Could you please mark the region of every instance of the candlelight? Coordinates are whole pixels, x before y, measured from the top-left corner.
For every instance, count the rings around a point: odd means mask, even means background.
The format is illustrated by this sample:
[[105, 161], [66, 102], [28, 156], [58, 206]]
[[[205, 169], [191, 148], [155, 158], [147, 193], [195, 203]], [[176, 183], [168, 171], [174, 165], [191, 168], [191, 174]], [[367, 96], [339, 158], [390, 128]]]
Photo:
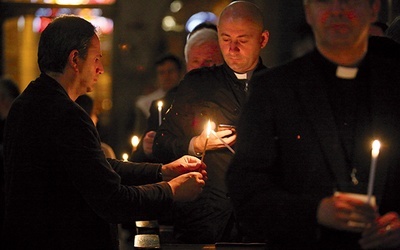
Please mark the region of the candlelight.
[[131, 140], [132, 148], [133, 146], [132, 151], [132, 152], [136, 151], [137, 147], [139, 143], [139, 137], [135, 135], [133, 136], [132, 136]]
[[211, 128], [211, 121], [209, 120], [207, 125], [206, 132], [206, 139], [204, 148], [203, 153], [201, 158], [201, 162], [203, 162], [206, 152], [206, 150], [208, 142], [209, 137], [212, 129]]
[[372, 157], [378, 157], [379, 153], [380, 147], [381, 146], [379, 140], [374, 140], [372, 144], [372, 151], [371, 153]]
[[376, 167], [377, 160], [379, 153], [380, 148], [380, 144], [379, 140], [374, 140], [372, 144], [371, 159], [371, 164], [370, 169], [368, 186], [367, 197], [367, 203], [371, 203], [370, 202], [372, 196], [374, 183]]
[[128, 161], [128, 157], [129, 157], [127, 153], [123, 153], [122, 158], [124, 162]]
[[158, 116], [159, 120], [159, 126], [161, 125], [162, 121], [162, 113], [163, 103], [162, 101], [158, 101], [157, 105], [158, 107], [158, 112], [159, 118]]

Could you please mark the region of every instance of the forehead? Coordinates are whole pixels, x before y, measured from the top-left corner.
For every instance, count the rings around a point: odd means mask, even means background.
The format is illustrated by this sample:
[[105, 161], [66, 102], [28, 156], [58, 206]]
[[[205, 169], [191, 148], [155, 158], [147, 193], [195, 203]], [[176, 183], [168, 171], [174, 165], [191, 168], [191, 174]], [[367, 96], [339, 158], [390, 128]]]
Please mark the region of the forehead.
[[100, 40], [99, 39], [97, 35], [95, 35], [91, 38], [90, 42], [89, 49], [88, 47], [89, 52], [95, 53], [99, 53], [101, 50]]
[[221, 21], [218, 27], [218, 31], [219, 35], [233, 35], [231, 34], [239, 35], [243, 35], [255, 33], [261, 33], [261, 27], [258, 25], [253, 21], [249, 19], [243, 18], [227, 18], [223, 21]]

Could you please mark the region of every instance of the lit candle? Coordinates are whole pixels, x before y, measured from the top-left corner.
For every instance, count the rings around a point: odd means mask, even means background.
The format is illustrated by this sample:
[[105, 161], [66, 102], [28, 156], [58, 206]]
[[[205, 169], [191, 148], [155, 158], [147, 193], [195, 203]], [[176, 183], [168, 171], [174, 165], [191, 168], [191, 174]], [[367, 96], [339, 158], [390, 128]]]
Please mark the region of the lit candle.
[[162, 114], [163, 102], [161, 101], [160, 100], [157, 104], [158, 108], [159, 122], [159, 126], [161, 125], [162, 119]]
[[139, 143], [139, 137], [135, 135], [133, 136], [132, 136], [131, 140], [132, 148], [133, 146], [132, 151], [132, 152], [136, 151], [137, 147]]
[[201, 164], [203, 161], [206, 153], [206, 149], [207, 147], [208, 141], [211, 131], [211, 121], [209, 120], [207, 125], [206, 138], [205, 144], [203, 152], [201, 159]]
[[127, 162], [128, 161], [128, 157], [129, 157], [127, 153], [123, 153], [122, 158], [124, 162]]
[[374, 181], [375, 177], [375, 173], [377, 160], [379, 153], [380, 148], [380, 144], [379, 140], [374, 140], [372, 144], [371, 159], [371, 163], [370, 170], [368, 187], [367, 196], [367, 203], [370, 203], [371, 198], [373, 190]]

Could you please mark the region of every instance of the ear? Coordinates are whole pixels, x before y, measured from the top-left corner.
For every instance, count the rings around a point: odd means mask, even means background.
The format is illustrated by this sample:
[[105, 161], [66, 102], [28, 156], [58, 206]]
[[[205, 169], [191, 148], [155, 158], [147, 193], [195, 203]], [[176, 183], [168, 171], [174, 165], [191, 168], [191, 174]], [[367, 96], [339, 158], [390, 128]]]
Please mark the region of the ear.
[[264, 30], [261, 35], [261, 45], [260, 43], [261, 48], [264, 48], [267, 44], [269, 40], [269, 32], [266, 30]]
[[381, 1], [379, 0], [375, 0], [372, 5], [371, 8], [372, 14], [371, 23], [372, 23], [378, 20], [378, 17], [381, 6]]
[[72, 50], [69, 55], [68, 58], [68, 65], [72, 68], [77, 72], [78, 70], [78, 68], [79, 54], [78, 50]]
[[308, 5], [304, 5], [305, 17], [307, 22], [311, 27], [312, 25], [312, 21], [310, 20], [312, 20], [310, 12], [309, 5], [307, 4]]

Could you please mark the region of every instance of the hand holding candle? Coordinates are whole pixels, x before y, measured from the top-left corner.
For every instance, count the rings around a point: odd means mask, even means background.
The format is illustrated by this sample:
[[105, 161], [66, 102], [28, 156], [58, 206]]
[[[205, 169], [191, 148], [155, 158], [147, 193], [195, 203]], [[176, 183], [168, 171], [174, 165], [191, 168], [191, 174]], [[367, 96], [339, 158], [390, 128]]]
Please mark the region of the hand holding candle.
[[162, 113], [163, 103], [164, 102], [160, 101], [157, 103], [158, 109], [159, 122], [159, 126], [161, 125], [162, 121]]
[[372, 144], [371, 159], [371, 163], [370, 170], [368, 187], [367, 196], [367, 203], [370, 203], [371, 198], [373, 190], [374, 181], [375, 177], [376, 166], [377, 160], [379, 153], [380, 148], [380, 144], [379, 140], [375, 140]]

